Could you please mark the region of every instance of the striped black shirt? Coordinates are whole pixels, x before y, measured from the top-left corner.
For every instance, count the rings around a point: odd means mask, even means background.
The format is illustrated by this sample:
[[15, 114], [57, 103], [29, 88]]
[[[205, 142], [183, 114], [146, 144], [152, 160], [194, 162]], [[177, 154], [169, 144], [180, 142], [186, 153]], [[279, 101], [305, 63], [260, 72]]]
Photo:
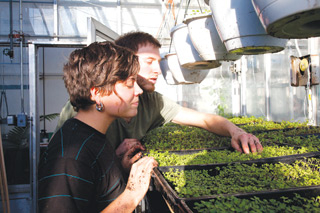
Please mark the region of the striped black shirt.
[[66, 121], [64, 125], [57, 131], [49, 143], [47, 151], [42, 155], [39, 166], [39, 177], [38, 181], [39, 185], [39, 212], [56, 212], [60, 213], [67, 212], [98, 212], [102, 210], [122, 193], [125, 187], [125, 183], [122, 176], [119, 162], [111, 145], [105, 141], [106, 135], [102, 134], [93, 128], [76, 119], [73, 118]]

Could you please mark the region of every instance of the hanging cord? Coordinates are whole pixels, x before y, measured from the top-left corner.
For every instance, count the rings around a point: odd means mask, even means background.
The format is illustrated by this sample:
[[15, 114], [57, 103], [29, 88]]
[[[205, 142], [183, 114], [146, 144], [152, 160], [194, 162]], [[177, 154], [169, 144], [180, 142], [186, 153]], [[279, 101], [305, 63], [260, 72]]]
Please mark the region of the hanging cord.
[[[156, 35], [156, 37], [160, 37], [158, 36], [160, 35], [162, 31], [162, 27], [163, 29], [166, 23], [166, 16], [168, 9], [168, 7], [167, 7], [164, 15], [163, 16], [162, 21]], [[172, 8], [169, 8], [169, 12], [170, 14], [170, 9]]]
[[[185, 19], [188, 13], [188, 11], [191, 0], [186, 0], [186, 6], [184, 14], [184, 17], [183, 18]], [[180, 13], [181, 7], [182, 9], [183, 0], [181, 0], [180, 3], [176, 19], [175, 20], [174, 26], [176, 26], [177, 25], [178, 17]], [[172, 39], [171, 37], [169, 48], [169, 54], [171, 51], [172, 43]], [[199, 6], [199, 8], [202, 14], [202, 10], [199, 0], [197, 0], [197, 2]]]
[[158, 38], [162, 39], [161, 33], [162, 35], [162, 30], [166, 27], [168, 20], [171, 16], [171, 10], [173, 14], [173, 18], [175, 21], [174, 9], [174, 5], [173, 0], [168, 0], [168, 4], [170, 4], [166, 8], [165, 15], [164, 13], [163, 18], [157, 33], [156, 36]]
[[187, 4], [185, 9], [184, 18], [187, 16], [188, 9], [190, 4], [191, 0], [187, 0]]
[[199, 0], [197, 0], [198, 5], [201, 13], [202, 13], [202, 10]]
[[[181, 0], [180, 3], [178, 11], [177, 16], [175, 20], [174, 27], [177, 25], [177, 21], [182, 7], [183, 1], [184, 0]], [[171, 53], [172, 41], [172, 37], [170, 40], [169, 51], [169, 53]], [[189, 4], [190, 2], [190, 0], [189, 0]]]

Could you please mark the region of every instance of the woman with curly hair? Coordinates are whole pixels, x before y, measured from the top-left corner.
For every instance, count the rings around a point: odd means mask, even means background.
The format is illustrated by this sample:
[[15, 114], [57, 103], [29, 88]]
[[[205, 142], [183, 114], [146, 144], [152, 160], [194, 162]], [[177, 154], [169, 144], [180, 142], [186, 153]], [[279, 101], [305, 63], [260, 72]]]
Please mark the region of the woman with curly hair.
[[76, 50], [71, 53], [68, 63], [64, 67], [64, 82], [69, 94], [71, 103], [77, 113], [75, 117], [68, 120], [63, 125], [55, 134], [51, 140], [46, 151], [41, 158], [39, 168], [39, 212], [46, 212], [125, 212], [132, 212], [148, 191], [152, 170], [158, 163], [151, 157], [144, 157], [135, 162], [132, 166], [127, 184], [124, 180], [122, 168], [112, 146], [106, 141], [106, 133], [109, 126], [117, 117], [128, 118], [136, 116], [139, 103], [139, 95], [143, 92], [136, 82], [137, 75], [140, 69], [138, 58], [132, 51], [109, 42], [98, 43], [96, 42], [82, 49]]

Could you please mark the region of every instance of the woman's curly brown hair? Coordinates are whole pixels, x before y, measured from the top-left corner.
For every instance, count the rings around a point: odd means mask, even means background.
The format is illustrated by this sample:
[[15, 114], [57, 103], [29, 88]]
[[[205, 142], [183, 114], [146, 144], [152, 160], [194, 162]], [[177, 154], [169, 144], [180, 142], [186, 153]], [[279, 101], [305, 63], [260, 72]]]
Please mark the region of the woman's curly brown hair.
[[91, 99], [90, 89], [94, 87], [99, 89], [100, 93], [108, 95], [114, 91], [114, 85], [119, 81], [125, 81], [131, 76], [136, 75], [139, 71], [140, 68], [138, 58], [133, 52], [127, 48], [116, 45], [111, 42], [95, 42], [84, 48], [73, 51], [70, 55], [68, 63], [65, 64], [63, 70], [64, 74], [63, 79], [70, 97], [70, 101], [77, 112], [80, 109], [86, 109], [93, 104], [96, 104]]

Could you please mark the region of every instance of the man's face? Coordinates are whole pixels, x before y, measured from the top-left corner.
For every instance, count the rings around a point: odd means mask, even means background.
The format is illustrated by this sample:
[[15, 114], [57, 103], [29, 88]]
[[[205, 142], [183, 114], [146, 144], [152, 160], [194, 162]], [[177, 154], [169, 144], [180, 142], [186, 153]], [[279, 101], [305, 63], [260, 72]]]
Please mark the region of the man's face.
[[155, 89], [155, 84], [159, 75], [161, 74], [160, 64], [159, 64], [161, 59], [159, 51], [159, 48], [151, 44], [148, 44], [144, 46], [140, 46], [137, 53], [135, 54], [139, 56], [140, 70], [138, 75], [137, 82], [142, 89], [147, 92], [153, 92]]

